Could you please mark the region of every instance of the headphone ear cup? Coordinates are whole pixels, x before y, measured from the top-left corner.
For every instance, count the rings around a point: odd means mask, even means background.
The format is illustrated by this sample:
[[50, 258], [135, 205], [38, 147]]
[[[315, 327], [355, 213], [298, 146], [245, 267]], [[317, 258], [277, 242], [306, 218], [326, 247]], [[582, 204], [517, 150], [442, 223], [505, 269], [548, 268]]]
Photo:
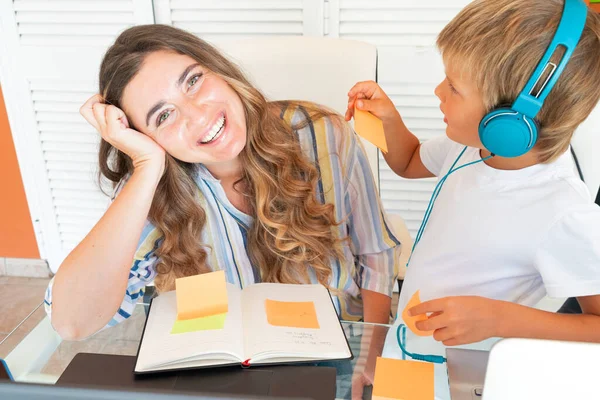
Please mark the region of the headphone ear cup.
[[528, 152], [535, 144], [537, 140], [538, 127], [536, 122], [530, 118], [510, 108], [500, 108], [494, 110], [486, 115], [481, 121], [479, 127], [479, 137], [484, 147], [493, 154], [503, 157], [518, 157]]

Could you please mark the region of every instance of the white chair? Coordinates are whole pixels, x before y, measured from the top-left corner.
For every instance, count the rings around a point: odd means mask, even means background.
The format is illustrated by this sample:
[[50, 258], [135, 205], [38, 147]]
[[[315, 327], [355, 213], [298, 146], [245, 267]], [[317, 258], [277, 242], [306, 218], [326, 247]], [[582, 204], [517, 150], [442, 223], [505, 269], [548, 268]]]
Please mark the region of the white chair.
[[[347, 105], [347, 92], [356, 82], [364, 80], [375, 80], [377, 65], [377, 51], [375, 46], [361, 42], [329, 38], [299, 36], [295, 37], [270, 37], [220, 41], [214, 44], [242, 68], [249, 80], [271, 100], [306, 100], [327, 106], [343, 115]], [[372, 144], [363, 141], [368, 154], [372, 170], [377, 175], [377, 150]]]
[[[268, 37], [219, 42], [214, 44], [239, 65], [253, 83], [271, 100], [306, 100], [327, 106], [344, 115], [347, 105], [347, 92], [357, 81], [376, 80], [377, 64], [377, 50], [375, 46], [362, 42], [329, 38], [307, 37]], [[401, 267], [399, 279], [404, 279], [405, 268], [412, 246], [412, 239], [401, 216], [397, 215], [389, 215], [393, 230], [402, 244]], [[378, 178], [378, 153], [376, 148], [363, 140], [374, 176]]]

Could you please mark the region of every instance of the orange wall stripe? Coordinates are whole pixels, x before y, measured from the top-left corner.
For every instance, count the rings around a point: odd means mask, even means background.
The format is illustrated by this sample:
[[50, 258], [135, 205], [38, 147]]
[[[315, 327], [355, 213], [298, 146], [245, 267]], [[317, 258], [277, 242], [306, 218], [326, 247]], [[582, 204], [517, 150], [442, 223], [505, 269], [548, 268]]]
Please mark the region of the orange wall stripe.
[[2, 92], [0, 87], [0, 257], [21, 258], [36, 258], [40, 257], [26, 198], [20, 171], [8, 120]]

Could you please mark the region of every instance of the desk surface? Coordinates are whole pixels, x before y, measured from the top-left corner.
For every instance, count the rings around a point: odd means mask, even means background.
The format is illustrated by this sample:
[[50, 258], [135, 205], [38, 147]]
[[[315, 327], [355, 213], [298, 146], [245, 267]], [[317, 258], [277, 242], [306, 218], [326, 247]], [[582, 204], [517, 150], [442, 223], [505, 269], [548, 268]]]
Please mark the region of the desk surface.
[[[5, 359], [16, 381], [55, 384], [76, 355], [82, 353], [110, 354], [124, 356], [136, 356], [146, 316], [147, 304], [139, 303], [131, 317], [123, 323], [100, 332], [82, 341], [63, 341], [52, 328], [41, 303], [0, 344], [0, 357]], [[352, 383], [362, 381], [372, 379], [372, 373], [368, 372], [367, 360], [374, 360], [381, 352], [389, 326], [342, 321], [342, 326], [352, 349], [354, 356], [353, 361], [329, 362], [321, 365], [336, 368], [336, 399], [352, 399]], [[364, 394], [371, 393], [368, 387]], [[367, 394], [364, 399], [370, 399]]]

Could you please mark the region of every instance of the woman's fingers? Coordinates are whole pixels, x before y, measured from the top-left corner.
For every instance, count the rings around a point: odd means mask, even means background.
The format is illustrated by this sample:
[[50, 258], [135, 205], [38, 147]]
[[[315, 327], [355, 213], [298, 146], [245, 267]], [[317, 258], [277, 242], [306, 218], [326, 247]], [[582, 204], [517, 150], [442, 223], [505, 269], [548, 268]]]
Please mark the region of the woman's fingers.
[[98, 126], [98, 130], [103, 135], [106, 130], [106, 104], [99, 103], [95, 103], [92, 105], [92, 109], [94, 117]]
[[128, 120], [124, 112], [116, 106], [104, 103], [102, 97], [98, 95], [94, 95], [84, 103], [80, 110], [81, 115], [100, 133], [101, 137], [113, 146], [128, 155], [132, 160], [134, 166], [149, 162], [160, 162], [164, 164], [165, 154], [165, 150], [155, 141], [150, 137], [142, 133], [130, 128]]
[[98, 93], [88, 99], [81, 107], [79, 111], [86, 121], [92, 125], [96, 130], [100, 131], [100, 127], [95, 118], [93, 110], [94, 104], [102, 102], [102, 98]]
[[127, 125], [125, 125], [121, 119], [126, 118], [124, 112], [118, 108], [112, 105], [107, 105], [105, 112], [105, 116], [107, 131], [107, 136], [110, 136], [110, 139], [113, 140], [118, 139], [113, 136], [116, 135], [121, 134], [121, 132], [127, 129]]

